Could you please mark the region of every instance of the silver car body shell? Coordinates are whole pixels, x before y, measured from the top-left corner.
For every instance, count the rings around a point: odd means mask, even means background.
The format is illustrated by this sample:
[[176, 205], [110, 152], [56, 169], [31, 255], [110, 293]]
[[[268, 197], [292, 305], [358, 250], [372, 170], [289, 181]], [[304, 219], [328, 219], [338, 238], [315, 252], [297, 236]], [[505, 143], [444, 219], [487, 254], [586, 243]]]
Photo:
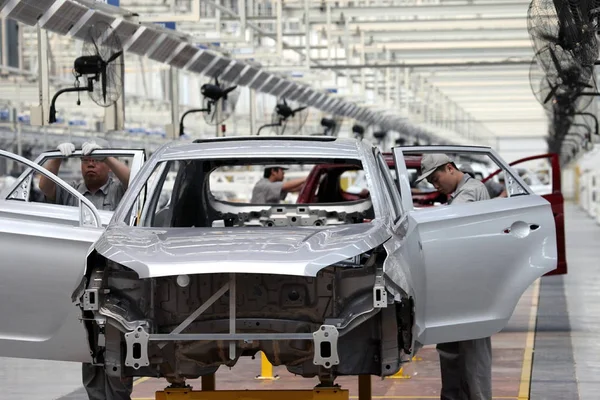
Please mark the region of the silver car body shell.
[[[130, 189], [132, 195], [125, 197], [116, 211], [112, 224], [95, 246], [99, 254], [136, 271], [141, 279], [170, 275], [220, 273], [225, 272], [279, 274], [306, 276], [315, 276], [320, 269], [363, 253], [383, 243], [391, 237], [390, 222], [386, 216], [381, 184], [378, 178], [368, 180], [371, 199], [376, 218], [370, 223], [317, 228], [232, 228], [228, 229], [206, 228], [183, 229], [133, 228], [126, 226], [123, 220], [126, 212], [132, 207], [136, 196], [158, 163], [170, 160], [193, 159], [233, 159], [256, 158], [288, 158], [290, 163], [302, 158], [327, 159], [339, 158], [360, 160], [367, 175], [379, 175], [371, 147], [364, 143], [351, 140], [338, 140], [333, 142], [285, 141], [280, 140], [242, 141], [218, 141], [196, 144], [171, 145], [158, 149]], [[276, 229], [279, 235], [272, 235], [271, 229]]]
[[[287, 243], [279, 242], [283, 250], [300, 249], [303, 265], [294, 270], [310, 277], [319, 266], [332, 259], [331, 255], [321, 258], [327, 246], [343, 249], [334, 258], [342, 260], [379, 243], [384, 243], [388, 256], [385, 262], [386, 287], [396, 298], [407, 294], [415, 299], [414, 341], [422, 344], [437, 343], [491, 335], [503, 327], [526, 287], [536, 279], [556, 266], [555, 230], [550, 204], [539, 196], [529, 195], [469, 204], [460, 204], [417, 210], [413, 210], [410, 191], [406, 191], [406, 173], [401, 152], [396, 152], [400, 191], [395, 200], [383, 187], [383, 173], [376, 163], [370, 146], [360, 142], [340, 140], [329, 142], [282, 141], [278, 140], [215, 141], [199, 144], [167, 144], [157, 151], [130, 185], [128, 192], [115, 212], [109, 232], [96, 243], [96, 249], [120, 262], [133, 255], [139, 259], [132, 261], [141, 275], [163, 274], [168, 255], [152, 235], [140, 234], [163, 258], [158, 266], [142, 262], [141, 250], [123, 249], [114, 243], [115, 237], [131, 230], [121, 222], [159, 161], [195, 158], [251, 158], [259, 154], [275, 158], [356, 158], [363, 162], [376, 217], [374, 221], [359, 227], [346, 226], [342, 241], [328, 243], [313, 254], [302, 246], [313, 238], [325, 238], [327, 232], [343, 232], [344, 228], [323, 228], [317, 232], [300, 229], [289, 230], [294, 237]], [[77, 321], [78, 309], [70, 301], [71, 290], [66, 290], [63, 300], [48, 311], [56, 318], [54, 332], [50, 332], [42, 320], [32, 329], [26, 330], [43, 310], [37, 308], [40, 302], [47, 302], [56, 287], [43, 282], [49, 275], [53, 281], [73, 288], [83, 272], [88, 239], [93, 241], [99, 229], [85, 237], [80, 234], [90, 228], [70, 227], [72, 233], [77, 233], [82, 244], [81, 249], [71, 251], [67, 258], [54, 227], [40, 235], [30, 232], [39, 252], [9, 252], [5, 246], [19, 246], [3, 237], [2, 244], [7, 253], [33, 267], [42, 265], [55, 274], [44, 275], [33, 269], [26, 270], [16, 261], [13, 273], [19, 274], [20, 278], [10, 284], [24, 292], [22, 282], [35, 289], [21, 294], [12, 310], [5, 309], [0, 315], [7, 322], [19, 311], [29, 318], [18, 318], [0, 330], [0, 356], [10, 356], [77, 361], [89, 361], [83, 326]], [[397, 216], [387, 210], [393, 200], [401, 203], [402, 215]], [[275, 265], [270, 266], [270, 271], [256, 261], [251, 268], [260, 273], [272, 273]], [[209, 268], [196, 268], [197, 273], [224, 272], [217, 264]], [[248, 238], [246, 245], [261, 244], [258, 237]], [[55, 259], [41, 249], [56, 248]], [[18, 224], [25, 230], [26, 221]], [[358, 238], [358, 233], [370, 236]]]

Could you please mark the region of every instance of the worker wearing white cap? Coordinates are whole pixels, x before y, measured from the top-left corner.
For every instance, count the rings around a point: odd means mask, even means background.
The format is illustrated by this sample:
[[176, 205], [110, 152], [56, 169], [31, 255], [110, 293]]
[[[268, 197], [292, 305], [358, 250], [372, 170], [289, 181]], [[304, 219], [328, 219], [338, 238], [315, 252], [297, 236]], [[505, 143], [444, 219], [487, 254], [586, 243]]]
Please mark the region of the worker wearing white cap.
[[256, 204], [269, 204], [278, 203], [286, 197], [289, 192], [294, 192], [299, 191], [306, 180], [306, 177], [302, 178], [292, 179], [284, 182], [284, 171], [288, 169], [288, 168], [278, 165], [269, 165], [265, 167], [262, 179], [258, 181], [253, 189], [251, 203]]
[[[442, 381], [441, 400], [488, 400], [492, 398], [492, 358], [491, 337], [457, 342], [441, 343], [436, 346], [439, 355]], [[448, 195], [448, 204], [464, 203], [490, 199], [488, 192], [484, 184], [459, 170], [451, 158], [444, 154], [425, 154], [421, 161], [421, 175], [416, 181], [427, 179], [439, 192]]]

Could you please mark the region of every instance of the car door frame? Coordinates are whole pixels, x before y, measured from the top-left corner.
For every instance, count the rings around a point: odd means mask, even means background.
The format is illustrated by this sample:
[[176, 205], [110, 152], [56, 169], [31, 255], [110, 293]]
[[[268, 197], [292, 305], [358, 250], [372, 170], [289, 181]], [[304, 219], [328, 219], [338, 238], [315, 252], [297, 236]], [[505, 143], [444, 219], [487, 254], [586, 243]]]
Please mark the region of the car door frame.
[[[132, 162], [129, 166], [130, 170], [130, 182], [138, 174], [146, 159], [145, 149], [96, 149], [89, 155], [94, 156], [111, 156], [115, 157], [126, 156], [133, 156]], [[64, 157], [60, 151], [56, 150], [42, 152], [33, 162], [42, 166], [51, 159], [62, 158], [80, 158], [84, 156], [82, 150], [76, 150], [69, 157]], [[26, 188], [30, 189], [33, 176], [31, 173], [31, 167], [22, 172], [10, 188], [6, 190], [7, 198], [21, 185], [27, 180]], [[28, 197], [25, 201], [29, 201]]]
[[[79, 200], [79, 222], [81, 226], [101, 227], [102, 225], [100, 214], [91, 201], [86, 198], [66, 182], [46, 169], [41, 165], [13, 153], [4, 150], [0, 150], [0, 156], [25, 164], [30, 168], [25, 171], [29, 174], [34, 170], [44, 175], [56, 184], [63, 186], [68, 193]], [[6, 198], [0, 200], [3, 201], [11, 201], [10, 196], [16, 189], [23, 180], [28, 177], [24, 177], [23, 179], [17, 180], [10, 189]], [[86, 207], [93, 218], [90, 224], [89, 218], [86, 218], [85, 211]], [[23, 201], [29, 203], [28, 198]], [[20, 200], [14, 199], [15, 202]]]
[[[413, 334], [417, 341], [422, 345], [469, 339], [491, 335], [502, 329], [526, 288], [536, 279], [555, 265], [556, 257], [552, 257], [554, 248], [535, 247], [536, 253], [532, 253], [543, 268], [521, 268], [522, 260], [515, 258], [519, 264], [511, 265], [511, 271], [520, 271], [506, 273], [503, 277], [506, 284], [494, 294], [503, 301], [498, 304], [494, 303], [487, 309], [475, 299], [473, 303], [477, 305], [466, 318], [457, 317], [456, 309], [451, 313], [446, 313], [449, 305], [437, 306], [441, 303], [429, 295], [437, 293], [439, 288], [446, 287], [445, 296], [449, 287], [461, 291], [470, 286], [463, 281], [456, 281], [460, 276], [459, 270], [452, 270], [456, 277], [450, 278], [438, 272], [445, 271], [438, 266], [446, 263], [437, 255], [426, 254], [427, 250], [456, 249], [440, 242], [449, 236], [436, 237], [436, 232], [447, 235], [450, 228], [449, 222], [458, 218], [465, 218], [466, 223], [454, 225], [461, 230], [460, 236], [452, 237], [454, 247], [458, 245], [457, 239], [461, 239], [464, 247], [467, 238], [473, 238], [473, 234], [469, 232], [472, 223], [484, 228], [492, 223], [500, 225], [491, 230], [487, 229], [482, 238], [487, 239], [490, 235], [507, 234], [504, 224], [508, 221], [513, 226], [512, 219], [523, 217], [532, 206], [544, 227], [543, 233], [554, 234], [554, 226], [549, 203], [540, 196], [535, 195], [513, 169], [492, 148], [479, 146], [416, 146], [393, 148], [402, 204], [407, 213], [394, 225], [395, 241], [400, 243], [391, 254], [406, 271], [404, 275], [410, 282], [411, 294], [415, 299], [415, 321]], [[403, 152], [410, 153], [457, 153], [466, 152], [488, 156], [512, 177], [526, 195], [536, 196], [530, 202], [529, 197], [509, 199], [515, 207], [516, 215], [503, 199], [483, 202], [449, 205], [418, 209], [414, 208]], [[503, 274], [506, 268], [482, 269], [481, 276], [490, 279]], [[531, 235], [534, 246], [546, 246], [546, 236]], [[493, 208], [490, 212], [498, 212], [498, 218], [484, 218], [489, 206]], [[480, 291], [489, 286], [487, 282], [476, 282], [474, 288]], [[456, 304], [465, 304], [465, 297], [457, 297]], [[472, 214], [466, 210], [467, 206], [477, 210]], [[454, 254], [454, 263], [459, 266], [457, 254]], [[443, 285], [440, 281], [441, 277], [447, 280]], [[494, 260], [503, 260], [500, 254]], [[430, 264], [438, 267], [426, 268]]]

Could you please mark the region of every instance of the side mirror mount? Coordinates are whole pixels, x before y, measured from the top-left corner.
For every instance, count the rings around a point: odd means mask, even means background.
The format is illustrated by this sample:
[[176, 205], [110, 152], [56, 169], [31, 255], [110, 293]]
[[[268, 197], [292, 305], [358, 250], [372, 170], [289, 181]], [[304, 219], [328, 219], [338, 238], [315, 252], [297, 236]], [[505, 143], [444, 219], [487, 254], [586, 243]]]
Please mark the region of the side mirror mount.
[[79, 201], [79, 220], [80, 226], [85, 227], [90, 227], [99, 228], [102, 226], [100, 217], [98, 213], [91, 207], [83, 201]]

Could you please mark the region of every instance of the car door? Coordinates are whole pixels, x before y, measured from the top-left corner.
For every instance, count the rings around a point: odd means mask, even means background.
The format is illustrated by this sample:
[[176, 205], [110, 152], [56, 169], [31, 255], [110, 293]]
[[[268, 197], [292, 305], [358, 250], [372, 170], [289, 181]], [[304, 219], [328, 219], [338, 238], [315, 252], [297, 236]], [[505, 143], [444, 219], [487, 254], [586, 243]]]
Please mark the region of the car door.
[[[405, 275], [409, 277], [415, 304], [415, 340], [424, 345], [492, 336], [505, 326], [522, 294], [534, 280], [557, 266], [556, 232], [550, 203], [540, 196], [535, 195], [511, 168], [490, 148], [453, 146], [420, 146], [408, 148], [394, 148], [394, 154], [402, 201], [405, 213], [394, 227], [397, 242], [402, 243], [395, 251], [396, 258], [404, 261]], [[413, 207], [408, 176], [403, 154], [424, 153], [433, 151], [453, 153], [465, 151], [488, 156], [504, 169], [510, 184], [509, 197], [462, 204], [455, 204], [417, 209]]]
[[[34, 201], [33, 196], [36, 187], [33, 181], [33, 170], [27, 166], [14, 183], [0, 193], [0, 198], [9, 199], [19, 199], [27, 202]], [[124, 158], [129, 162], [130, 174], [130, 183], [138, 173], [146, 160], [146, 155], [144, 149], [99, 149], [93, 151], [93, 155], [98, 156]], [[38, 165], [45, 165], [47, 161], [56, 158], [65, 158], [59, 151], [54, 150], [45, 152], [39, 155], [34, 161]], [[99, 210], [102, 222], [105, 227], [113, 216], [113, 211]], [[77, 150], [68, 158], [73, 159], [81, 158], [83, 154], [81, 150]], [[77, 220], [70, 221], [76, 225]]]
[[83, 276], [86, 256], [91, 246], [103, 232], [101, 217], [90, 201], [61, 179], [41, 166], [20, 156], [0, 150], [0, 157], [19, 163], [27, 170], [34, 171], [47, 177], [79, 200], [79, 207], [74, 207], [43, 203], [29, 202], [22, 198], [0, 198], [0, 307], [0, 356], [77, 361], [89, 360], [89, 350], [86, 343], [86, 333], [79, 319], [80, 313], [71, 300], [71, 295]]
[[546, 275], [567, 274], [566, 244], [564, 220], [564, 200], [562, 192], [561, 179], [561, 171], [559, 158], [558, 154], [552, 153], [550, 154], [542, 154], [517, 160], [510, 163], [510, 166], [517, 166], [538, 160], [546, 160], [550, 169], [551, 175], [550, 185], [548, 189], [538, 193], [543, 197], [551, 204], [555, 222], [557, 237], [558, 261], [557, 268]]

